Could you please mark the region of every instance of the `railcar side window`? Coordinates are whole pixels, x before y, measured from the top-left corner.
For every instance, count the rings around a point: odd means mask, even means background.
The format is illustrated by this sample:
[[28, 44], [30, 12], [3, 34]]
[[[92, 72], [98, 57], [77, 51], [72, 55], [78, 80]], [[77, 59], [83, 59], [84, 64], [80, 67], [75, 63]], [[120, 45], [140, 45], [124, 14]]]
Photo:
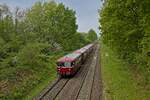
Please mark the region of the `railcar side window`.
[[71, 66], [74, 66], [75, 64], [75, 62], [73, 62], [72, 61]]
[[79, 63], [81, 61], [81, 57], [79, 57]]
[[80, 63], [79, 62], [78, 58], [76, 61], [76, 64]]

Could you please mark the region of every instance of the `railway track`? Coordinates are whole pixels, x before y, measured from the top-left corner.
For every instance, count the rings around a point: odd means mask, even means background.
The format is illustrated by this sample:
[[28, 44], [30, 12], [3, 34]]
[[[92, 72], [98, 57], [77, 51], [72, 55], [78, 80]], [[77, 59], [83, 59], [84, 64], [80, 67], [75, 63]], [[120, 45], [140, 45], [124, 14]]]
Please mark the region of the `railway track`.
[[76, 74], [73, 78], [58, 78], [53, 84], [49, 86], [45, 89], [37, 96], [32, 99], [35, 100], [91, 100], [93, 89], [94, 86], [93, 86], [96, 73], [97, 59], [99, 50], [99, 46], [96, 46], [96, 49], [94, 51], [85, 62], [82, 66], [81, 68]]

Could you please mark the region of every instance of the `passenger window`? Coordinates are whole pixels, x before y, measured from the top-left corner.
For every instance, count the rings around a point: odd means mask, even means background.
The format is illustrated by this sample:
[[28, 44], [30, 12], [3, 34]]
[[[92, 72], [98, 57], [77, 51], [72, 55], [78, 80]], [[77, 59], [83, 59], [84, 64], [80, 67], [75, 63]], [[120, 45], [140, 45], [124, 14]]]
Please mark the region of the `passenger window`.
[[75, 61], [74, 63], [73, 61], [71, 66], [74, 66], [75, 65]]

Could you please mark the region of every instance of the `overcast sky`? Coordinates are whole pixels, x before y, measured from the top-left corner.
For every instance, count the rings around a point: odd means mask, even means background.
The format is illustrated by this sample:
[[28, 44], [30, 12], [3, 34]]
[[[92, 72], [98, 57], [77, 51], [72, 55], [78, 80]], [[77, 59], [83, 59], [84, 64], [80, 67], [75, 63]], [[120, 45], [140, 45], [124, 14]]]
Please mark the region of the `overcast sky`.
[[[92, 28], [98, 33], [99, 33], [98, 26], [99, 26], [98, 17], [99, 17], [98, 12], [98, 8], [99, 10], [102, 4], [101, 0], [53, 0], [57, 2], [61, 2], [63, 3], [67, 6], [75, 10], [77, 15], [76, 15], [77, 17], [78, 31], [82, 32], [86, 32], [90, 29]], [[48, 1], [46, 0], [0, 0], [0, 4], [4, 4], [4, 3], [11, 7], [11, 8], [15, 8], [17, 6], [21, 8], [29, 8], [37, 1]]]

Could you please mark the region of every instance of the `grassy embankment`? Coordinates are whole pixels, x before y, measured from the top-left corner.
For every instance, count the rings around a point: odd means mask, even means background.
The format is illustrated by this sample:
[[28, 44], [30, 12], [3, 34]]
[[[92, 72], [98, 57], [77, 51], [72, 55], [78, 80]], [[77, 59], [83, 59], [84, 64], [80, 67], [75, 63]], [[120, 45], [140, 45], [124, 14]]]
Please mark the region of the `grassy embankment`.
[[[13, 70], [7, 68], [6, 70], [8, 71], [3, 71], [0, 76], [1, 76], [0, 78], [3, 79], [1, 82], [0, 84], [1, 88], [0, 93], [0, 99], [5, 100], [25, 100], [23, 99], [27, 100], [31, 100], [32, 97], [36, 95], [46, 86], [55, 79], [57, 75], [56, 70], [56, 65], [55, 63], [57, 59], [65, 54], [64, 52], [57, 52], [49, 55], [49, 61], [48, 61], [46, 66], [40, 67], [42, 68], [38, 67], [37, 69], [32, 69], [32, 66], [27, 68], [22, 68], [14, 67]], [[7, 77], [6, 74], [5, 76], [6, 72], [10, 74]], [[4, 80], [3, 78], [4, 78], [6, 79]]]
[[30, 100], [31, 99], [38, 94], [47, 86], [54, 80], [56, 79], [57, 75], [56, 68], [56, 64], [55, 63], [57, 59], [65, 54], [66, 53], [57, 53], [59, 54], [54, 54], [50, 57], [49, 61], [50, 61], [47, 67], [48, 67], [47, 72], [49, 72], [44, 74], [46, 75], [42, 76], [43, 78], [39, 84], [36, 85], [38, 86], [33, 87], [33, 89], [29, 92], [28, 93], [25, 97], [24, 99], [26, 100]]
[[143, 85], [144, 84], [142, 80], [142, 76], [138, 76], [139, 72], [138, 74], [135, 70], [129, 69], [128, 64], [127, 64], [123, 61], [117, 58], [117, 57], [109, 48], [104, 45], [101, 45], [101, 55], [102, 71], [102, 75], [104, 87], [104, 96], [105, 100], [150, 100], [150, 90]]

